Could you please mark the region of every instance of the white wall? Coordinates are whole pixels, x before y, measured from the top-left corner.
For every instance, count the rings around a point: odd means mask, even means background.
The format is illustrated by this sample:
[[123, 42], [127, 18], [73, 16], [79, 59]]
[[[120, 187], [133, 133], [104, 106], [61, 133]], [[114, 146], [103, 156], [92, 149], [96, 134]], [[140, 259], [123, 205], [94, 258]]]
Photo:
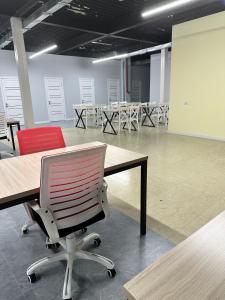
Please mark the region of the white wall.
[[[155, 55], [151, 55], [150, 64], [150, 101], [153, 102], [159, 102], [160, 100], [160, 84], [161, 64], [161, 54], [153, 54]], [[171, 60], [171, 54], [169, 51], [168, 56], [168, 58], [166, 62], [166, 66], [165, 85], [165, 102], [169, 102], [170, 92], [170, 80]]]
[[[44, 76], [55, 77], [63, 77], [66, 109], [66, 118], [68, 119], [73, 117], [72, 104], [80, 103], [79, 77], [89, 77], [95, 79], [95, 95], [96, 103], [108, 103], [107, 88], [107, 78], [113, 78], [121, 80], [120, 61], [113, 61], [100, 64], [92, 64], [92, 58], [85, 58], [68, 56], [64, 56], [45, 54], [33, 60], [29, 60], [29, 74], [35, 122], [39, 122], [48, 121], [47, 103], [46, 99], [44, 83]], [[17, 76], [17, 70], [13, 51], [0, 50], [0, 76]], [[2, 97], [0, 92], [0, 107], [2, 104]]]

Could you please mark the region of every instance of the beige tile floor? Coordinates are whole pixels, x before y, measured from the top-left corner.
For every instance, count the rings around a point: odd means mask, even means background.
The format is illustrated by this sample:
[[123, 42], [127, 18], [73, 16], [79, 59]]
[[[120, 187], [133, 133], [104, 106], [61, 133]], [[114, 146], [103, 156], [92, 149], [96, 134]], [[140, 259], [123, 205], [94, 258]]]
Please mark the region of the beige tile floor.
[[[166, 130], [162, 128], [142, 128], [138, 133], [134, 132], [131, 134], [124, 132], [117, 136], [103, 134], [100, 129], [90, 128], [87, 130], [68, 128], [64, 130], [65, 139], [68, 145], [96, 140], [104, 142], [149, 155], [148, 172], [148, 224], [152, 229], [157, 231], [174, 241], [178, 242], [191, 234], [219, 213], [225, 209], [225, 143], [217, 141], [194, 138], [168, 134]], [[109, 185], [109, 190], [111, 203], [118, 208], [129, 215], [137, 219], [139, 216], [139, 169], [133, 169], [107, 178]]]

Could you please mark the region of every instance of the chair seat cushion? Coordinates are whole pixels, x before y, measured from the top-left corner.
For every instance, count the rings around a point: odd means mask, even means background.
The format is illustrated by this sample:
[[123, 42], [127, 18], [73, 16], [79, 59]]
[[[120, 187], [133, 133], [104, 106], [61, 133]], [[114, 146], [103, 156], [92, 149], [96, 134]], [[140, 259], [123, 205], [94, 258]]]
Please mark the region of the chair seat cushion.
[[[84, 222], [78, 225], [72, 227], [61, 229], [59, 229], [59, 235], [60, 237], [64, 237], [72, 233], [80, 230], [97, 222], [104, 219], [105, 217], [105, 215], [103, 211], [102, 211], [95, 216], [87, 221]], [[40, 216], [34, 211], [33, 210], [33, 215], [34, 219], [39, 225], [45, 234], [48, 236], [48, 234], [46, 230], [43, 222]]]

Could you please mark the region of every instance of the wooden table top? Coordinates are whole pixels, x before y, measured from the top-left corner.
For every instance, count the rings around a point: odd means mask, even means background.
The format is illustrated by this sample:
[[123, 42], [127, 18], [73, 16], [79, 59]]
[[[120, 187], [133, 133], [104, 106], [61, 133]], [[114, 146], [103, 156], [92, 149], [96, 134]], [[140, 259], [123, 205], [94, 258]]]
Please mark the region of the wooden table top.
[[141, 273], [124, 285], [125, 294], [129, 300], [218, 300], [225, 300], [225, 211], [214, 219], [172, 250]]
[[[40, 178], [41, 158], [46, 155], [61, 153], [67, 151], [71, 151], [89, 147], [103, 144], [99, 142], [93, 142], [91, 143], [83, 144], [59, 149], [32, 154], [10, 158], [11, 159], [0, 160], [0, 205], [16, 199], [28, 196], [35, 194], [39, 192], [40, 184]], [[148, 159], [148, 156], [138, 153], [130, 151], [117, 147], [108, 144], [106, 152], [105, 165], [105, 173], [108, 172], [119, 170], [119, 168], [126, 167], [132, 164], [139, 163]]]

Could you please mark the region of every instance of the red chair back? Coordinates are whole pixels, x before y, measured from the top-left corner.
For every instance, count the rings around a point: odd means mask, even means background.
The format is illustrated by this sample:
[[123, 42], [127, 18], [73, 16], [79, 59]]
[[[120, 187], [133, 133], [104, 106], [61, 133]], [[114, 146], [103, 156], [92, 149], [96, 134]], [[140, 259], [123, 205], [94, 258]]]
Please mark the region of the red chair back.
[[20, 155], [30, 154], [33, 153], [50, 150], [60, 148], [64, 148], [66, 145], [63, 137], [61, 128], [57, 126], [52, 127], [48, 126], [50, 127], [44, 127], [27, 129], [23, 130], [17, 131], [17, 136], [19, 145]]

